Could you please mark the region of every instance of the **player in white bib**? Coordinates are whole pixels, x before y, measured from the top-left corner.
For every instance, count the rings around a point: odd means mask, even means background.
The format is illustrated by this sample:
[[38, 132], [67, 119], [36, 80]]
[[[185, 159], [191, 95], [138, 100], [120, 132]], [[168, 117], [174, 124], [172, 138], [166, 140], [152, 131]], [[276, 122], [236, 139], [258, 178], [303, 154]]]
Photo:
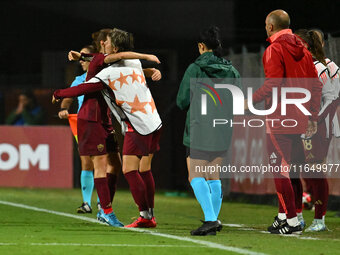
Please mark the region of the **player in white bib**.
[[[311, 30], [301, 29], [295, 32], [295, 33], [301, 40], [305, 46], [312, 54], [314, 62], [319, 78], [323, 85], [321, 103], [321, 108], [319, 113], [317, 133], [311, 137], [302, 137], [304, 146], [306, 161], [310, 166], [314, 164], [325, 164], [330, 143], [333, 135], [340, 138], [340, 132], [339, 123], [336, 112], [340, 101], [339, 96], [340, 87], [339, 74], [339, 69], [334, 62], [326, 58], [323, 50], [324, 42], [322, 30]], [[325, 216], [327, 207], [329, 191], [328, 184], [326, 177], [322, 172], [320, 173], [312, 171], [308, 174], [304, 173], [303, 176], [308, 185], [311, 189], [312, 195], [315, 201], [315, 216], [313, 222], [305, 231], [308, 232], [317, 232], [327, 230], [325, 223]]]

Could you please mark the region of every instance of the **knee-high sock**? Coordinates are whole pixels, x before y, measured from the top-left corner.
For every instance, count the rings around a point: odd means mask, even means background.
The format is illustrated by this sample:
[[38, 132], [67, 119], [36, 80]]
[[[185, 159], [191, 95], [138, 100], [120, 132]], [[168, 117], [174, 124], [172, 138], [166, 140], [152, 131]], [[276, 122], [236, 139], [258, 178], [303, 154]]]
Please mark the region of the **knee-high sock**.
[[304, 178], [304, 181], [306, 185], [306, 192], [310, 193], [313, 198], [313, 189], [312, 185], [313, 186], [311, 182], [310, 183], [311, 178]]
[[140, 175], [144, 182], [146, 188], [146, 192], [148, 204], [151, 209], [155, 208], [154, 207], [154, 202], [155, 188], [155, 184], [153, 176], [151, 170], [147, 170], [149, 171], [141, 172], [140, 171]]
[[134, 199], [135, 203], [139, 206], [139, 211], [148, 211], [149, 206], [148, 205], [146, 195], [146, 190], [144, 182], [139, 173], [137, 170], [134, 170], [129, 172], [124, 174], [124, 175], [126, 179], [129, 184], [130, 190]]
[[195, 194], [196, 198], [200, 204], [203, 211], [205, 217], [205, 221], [215, 221], [217, 220], [217, 216], [215, 214], [212, 202], [209, 186], [207, 182], [204, 178], [200, 177], [191, 180], [191, 185]]
[[82, 193], [83, 201], [83, 202], [87, 202], [91, 207], [91, 202], [92, 194], [94, 186], [94, 182], [93, 171], [83, 170], [81, 172], [81, 176], [80, 180]]
[[291, 182], [289, 178], [274, 178], [276, 189], [278, 196], [279, 199], [282, 204], [284, 210], [285, 210], [287, 217], [288, 220], [297, 216], [296, 212], [295, 203], [295, 197]]
[[279, 213], [286, 213], [284, 208], [283, 207], [283, 206], [280, 199], [278, 199], [279, 207]]
[[117, 184], [118, 176], [115, 174], [107, 173], [107, 177], [108, 185], [110, 192], [110, 200], [112, 204], [113, 200], [116, 190], [117, 186]]
[[302, 185], [301, 180], [300, 178], [291, 178], [291, 182], [294, 193], [295, 199], [295, 204], [297, 214], [302, 212], [302, 201], [303, 189]]
[[312, 186], [315, 202], [315, 219], [322, 219], [322, 216], [326, 214], [328, 199], [329, 191], [328, 182], [326, 178], [322, 178], [318, 179], [310, 179]]
[[208, 180], [207, 182], [210, 188], [211, 193], [211, 197], [214, 210], [216, 218], [217, 216], [217, 219], [221, 208], [223, 195], [222, 192], [222, 188], [221, 181], [219, 180]]
[[324, 220], [327, 210], [329, 195], [329, 186], [328, 181], [325, 177], [325, 189], [324, 187], [323, 191], [324, 189], [323, 198], [325, 202], [323, 204], [323, 220]]
[[112, 212], [112, 206], [110, 198], [110, 191], [108, 185], [107, 178], [105, 177], [101, 178], [95, 178], [94, 181], [95, 186], [99, 197], [101, 206], [104, 211], [105, 214], [108, 214]]

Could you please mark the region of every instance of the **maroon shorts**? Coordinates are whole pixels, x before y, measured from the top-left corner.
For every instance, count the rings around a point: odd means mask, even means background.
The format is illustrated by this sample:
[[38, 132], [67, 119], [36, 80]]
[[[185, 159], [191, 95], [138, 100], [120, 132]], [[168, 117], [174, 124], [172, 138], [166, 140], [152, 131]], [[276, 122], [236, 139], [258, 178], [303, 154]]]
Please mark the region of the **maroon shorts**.
[[110, 126], [104, 126], [97, 122], [89, 121], [78, 118], [78, 123], [77, 128], [78, 138], [79, 154], [82, 156], [89, 156], [102, 155], [106, 154], [110, 152], [118, 152], [119, 149], [116, 137], [113, 128]]
[[303, 137], [302, 139], [306, 161], [306, 163], [322, 163], [325, 158], [326, 158], [328, 151], [331, 139], [332, 138], [325, 138], [326, 129], [324, 125], [319, 125], [318, 123], [318, 129], [317, 133], [310, 138], [304, 139]]
[[[331, 140], [333, 135], [332, 128], [332, 121], [336, 112], [337, 102], [335, 101], [327, 107], [323, 113], [319, 118], [317, 129], [317, 133], [310, 138], [302, 139], [304, 147], [304, 151], [306, 159], [306, 163], [322, 163], [327, 156]], [[326, 119], [324, 118], [329, 115], [329, 130], [328, 139], [327, 136]]]
[[[302, 143], [301, 138], [299, 134], [267, 134], [267, 148], [269, 164], [272, 166], [282, 166], [286, 165], [289, 169], [291, 164], [304, 164], [305, 160], [304, 152]], [[280, 177], [280, 173], [274, 175], [277, 177]], [[294, 174], [292, 171], [291, 178]], [[289, 175], [289, 171], [285, 176]], [[300, 177], [297, 174], [296, 178]]]
[[154, 153], [160, 149], [159, 144], [160, 137], [161, 133], [161, 129], [158, 130], [148, 135], [143, 136], [134, 131], [132, 132], [126, 132], [124, 139], [123, 148], [123, 155], [128, 155], [147, 156]]

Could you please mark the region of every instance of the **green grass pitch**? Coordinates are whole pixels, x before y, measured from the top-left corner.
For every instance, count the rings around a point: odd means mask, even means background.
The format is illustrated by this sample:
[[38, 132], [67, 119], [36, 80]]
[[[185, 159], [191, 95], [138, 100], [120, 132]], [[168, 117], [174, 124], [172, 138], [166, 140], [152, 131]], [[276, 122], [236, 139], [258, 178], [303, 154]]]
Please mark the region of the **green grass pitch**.
[[[328, 212], [326, 219], [327, 225], [331, 231], [309, 234], [305, 233], [300, 236], [281, 236], [268, 234], [263, 232], [271, 222], [277, 211], [276, 207], [270, 206], [223, 202], [220, 218], [223, 223], [227, 224], [217, 236], [197, 237], [190, 236], [189, 232], [200, 225], [199, 219], [202, 219], [201, 209], [194, 198], [165, 197], [161, 194], [156, 194], [156, 207], [155, 212], [158, 225], [156, 229], [151, 229], [141, 232], [115, 228], [99, 224], [94, 220], [96, 215], [96, 207], [91, 215], [80, 215], [75, 213], [76, 207], [80, 205], [81, 190], [29, 189], [0, 188], [0, 255], [19, 255], [32, 254], [37, 255], [44, 254], [48, 255], [59, 254], [117, 254], [122, 255], [129, 254], [138, 255], [155, 254], [159, 255], [168, 254], [174, 255], [187, 254], [245, 254], [254, 255], [267, 254], [282, 255], [299, 254], [313, 255], [340, 254], [340, 218], [334, 218], [335, 212]], [[139, 214], [129, 191], [117, 191], [114, 202], [114, 209], [117, 216], [123, 223], [127, 224], [133, 221]], [[18, 207], [4, 203], [2, 201], [14, 203], [19, 206], [24, 205], [49, 210], [48, 212]], [[307, 211], [304, 215], [307, 225], [311, 223], [313, 216], [313, 212]], [[59, 212], [66, 213], [63, 215], [55, 215]], [[93, 196], [94, 206], [97, 197]], [[80, 216], [86, 219], [76, 218]]]

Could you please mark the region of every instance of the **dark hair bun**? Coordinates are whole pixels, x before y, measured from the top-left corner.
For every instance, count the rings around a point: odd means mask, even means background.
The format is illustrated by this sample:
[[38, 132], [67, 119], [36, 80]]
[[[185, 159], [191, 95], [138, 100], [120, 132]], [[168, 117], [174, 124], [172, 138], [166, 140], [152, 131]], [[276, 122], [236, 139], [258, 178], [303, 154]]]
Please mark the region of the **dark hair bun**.
[[204, 43], [209, 49], [213, 50], [213, 51], [215, 55], [220, 57], [222, 54], [222, 48], [220, 36], [220, 29], [216, 26], [210, 26], [210, 27], [202, 31], [201, 31], [198, 42]]
[[220, 35], [220, 30], [219, 28], [215, 26], [211, 26], [207, 31], [211, 37], [212, 38], [219, 40], [220, 38], [219, 39]]

